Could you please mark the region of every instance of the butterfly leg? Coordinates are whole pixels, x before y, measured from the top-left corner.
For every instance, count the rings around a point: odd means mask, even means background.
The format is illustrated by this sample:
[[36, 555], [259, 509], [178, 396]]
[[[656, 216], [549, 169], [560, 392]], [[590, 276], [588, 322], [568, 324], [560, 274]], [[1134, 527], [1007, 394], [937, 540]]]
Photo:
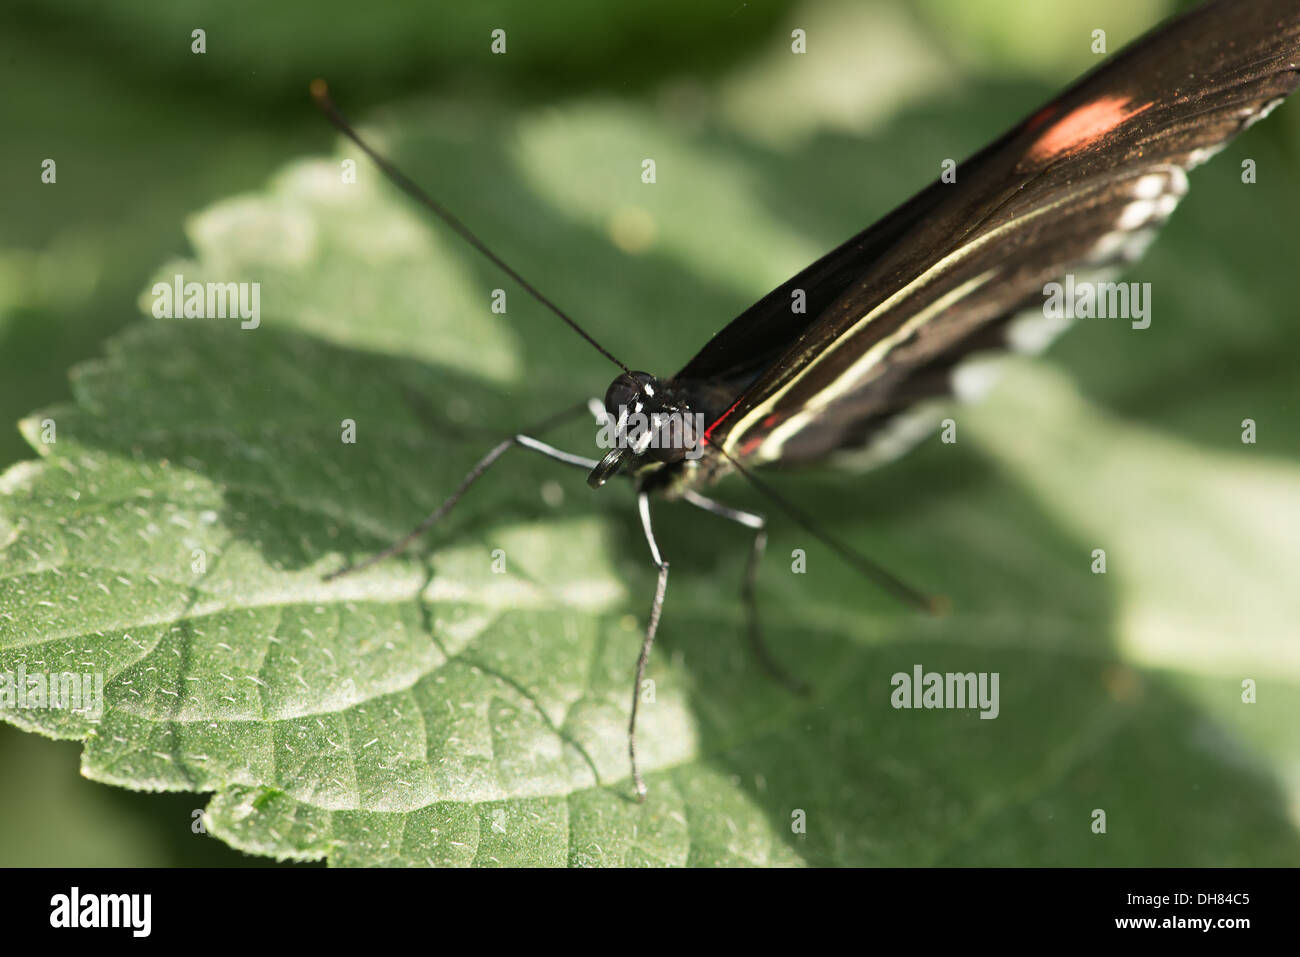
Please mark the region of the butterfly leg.
[[640, 492], [638, 498], [638, 505], [645, 535], [653, 559], [658, 569], [658, 579], [637, 664], [631, 707], [628, 734], [630, 763], [637, 800], [644, 801], [648, 792], [637, 762], [636, 749], [636, 726], [641, 689], [649, 657], [659, 623], [665, 596], [669, 565], [662, 557], [652, 528], [648, 493]]
[[748, 639], [754, 654], [768, 675], [796, 695], [807, 695], [810, 691], [808, 684], [790, 673], [774, 656], [763, 637], [759, 619], [755, 584], [767, 542], [766, 517], [733, 508], [688, 489], [683, 495], [686, 501], [710, 513], [753, 529], [755, 534], [742, 585], [742, 599], [746, 612]]
[[343, 568], [324, 576], [324, 580], [328, 581], [368, 567], [402, 551], [446, 516], [476, 481], [485, 473], [508, 451], [516, 446], [536, 452], [561, 463], [589, 471], [599, 463], [595, 460], [565, 452], [530, 436], [520, 433], [501, 441], [474, 466], [448, 498], [408, 533], [390, 546], [354, 565]]

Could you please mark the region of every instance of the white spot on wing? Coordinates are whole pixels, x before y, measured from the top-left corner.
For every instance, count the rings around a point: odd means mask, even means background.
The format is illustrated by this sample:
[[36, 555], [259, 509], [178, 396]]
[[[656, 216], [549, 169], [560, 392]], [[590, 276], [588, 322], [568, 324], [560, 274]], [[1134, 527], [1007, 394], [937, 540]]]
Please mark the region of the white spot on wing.
[[1223, 150], [1227, 146], [1226, 142], [1196, 149], [1188, 154], [1187, 163], [1187, 168], [1192, 169], [1201, 165]]
[[1170, 177], [1169, 188], [1170, 192], [1180, 197], [1187, 193], [1189, 186], [1188, 178], [1186, 172], [1182, 167], [1176, 166], [1169, 166], [1168, 171]]
[[1186, 173], [1181, 167], [1170, 165], [1161, 168], [1159, 172], [1146, 174], [1135, 181], [1132, 190], [1133, 200], [1122, 209], [1116, 220], [1114, 229], [1099, 238], [1087, 255], [1086, 261], [1097, 264], [1124, 260], [1133, 261], [1143, 254], [1154, 237], [1154, 229], [1148, 227], [1161, 225], [1172, 213], [1180, 199], [1187, 192], [1188, 184]]
[[1155, 200], [1136, 200], [1124, 207], [1117, 222], [1117, 226], [1120, 231], [1127, 232], [1134, 230], [1155, 218], [1157, 206]]
[[1269, 116], [1274, 109], [1283, 102], [1284, 97], [1279, 97], [1261, 106], [1259, 111], [1246, 117], [1243, 123], [1243, 130], [1248, 129], [1257, 123]]
[[1137, 199], [1146, 200], [1153, 199], [1165, 192], [1166, 188], [1166, 176], [1161, 173], [1154, 173], [1143, 176], [1137, 180], [1132, 193]]

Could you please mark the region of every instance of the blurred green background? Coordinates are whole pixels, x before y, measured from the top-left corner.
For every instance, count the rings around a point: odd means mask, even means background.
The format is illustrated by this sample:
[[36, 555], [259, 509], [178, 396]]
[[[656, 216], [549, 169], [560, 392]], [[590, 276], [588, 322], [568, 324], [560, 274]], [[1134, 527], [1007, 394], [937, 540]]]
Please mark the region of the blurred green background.
[[[307, 82], [323, 75], [354, 118], [413, 102], [466, 105], [503, 121], [486, 125], [472, 155], [506, 154], [510, 118], [532, 118], [545, 136], [552, 108], [584, 102], [665, 125], [681, 139], [744, 158], [717, 187], [743, 206], [751, 196], [790, 221], [802, 238], [771, 256], [795, 269], [934, 177], [934, 156], [964, 157], [1095, 62], [1086, 38], [1094, 27], [1106, 28], [1112, 52], [1178, 6], [1158, 0], [1080, 2], [924, 0], [908, 3], [665, 0], [637, 6], [587, 0], [406, 4], [202, 2], [195, 0], [107, 4], [85, 0], [10, 0], [0, 8], [0, 75], [5, 146], [0, 153], [0, 467], [33, 455], [12, 424], [34, 409], [69, 398], [67, 368], [102, 353], [104, 340], [139, 318], [139, 296], [162, 263], [191, 253], [184, 230], [187, 216], [226, 196], [261, 189], [288, 160], [330, 151], [336, 138], [307, 101]], [[1296, 340], [1291, 279], [1227, 242], [1214, 250], [1174, 236], [1167, 247], [1194, 271], [1226, 259], [1225, 273], [1248, 276], [1272, 317], [1255, 323], [1231, 315], [1231, 290], [1209, 299], [1198, 326], [1154, 355], [1139, 342], [1117, 374], [1113, 359], [1067, 343], [1051, 354], [1100, 404], [1206, 446], [1232, 447], [1234, 430], [1204, 427], [1219, 382], [1270, 406], [1291, 389]], [[198, 795], [142, 795], [92, 783], [77, 776], [79, 743], [53, 742], [0, 726], [0, 864], [57, 865], [261, 863], [174, 825], [207, 800]], [[589, 276], [540, 283], [583, 315], [603, 315], [605, 339], [644, 344], [662, 372], [683, 351], [619, 329], [618, 297], [653, 295], [634, 264], [603, 288]], [[529, 245], [548, 242], [546, 223], [512, 221], [509, 202], [447, 196], [530, 277]], [[1300, 173], [1300, 111], [1293, 104], [1249, 135], [1290, 166], [1270, 176]], [[701, 265], [700, 294], [720, 300], [717, 327], [748, 302], [739, 282], [707, 284], [732, 266], [724, 250]], [[1242, 230], [1275, 231], [1285, 248], [1297, 209], [1272, 220], [1233, 210]], [[636, 220], [611, 230], [612, 243], [634, 253], [649, 240]], [[563, 360], [576, 346], [557, 335], [554, 344], [534, 343], [563, 381]], [[574, 202], [582, 218], [583, 184], [536, 183], [536, 191]], [[893, 175], [855, 181], [854, 157], [868, 152]], [[1214, 232], [1219, 206], [1188, 214], [1187, 236]], [[1271, 455], [1300, 456], [1300, 430], [1272, 437]], [[791, 28], [805, 28], [816, 56], [790, 57]], [[488, 33], [496, 26], [508, 28], [509, 55], [489, 56]], [[594, 121], [569, 132], [599, 150], [602, 127]], [[40, 161], [58, 159], [58, 188], [39, 184]], [[206, 30], [207, 54], [189, 52], [194, 27]], [[1168, 382], [1189, 384], [1171, 399]], [[562, 248], [540, 261], [562, 262]]]

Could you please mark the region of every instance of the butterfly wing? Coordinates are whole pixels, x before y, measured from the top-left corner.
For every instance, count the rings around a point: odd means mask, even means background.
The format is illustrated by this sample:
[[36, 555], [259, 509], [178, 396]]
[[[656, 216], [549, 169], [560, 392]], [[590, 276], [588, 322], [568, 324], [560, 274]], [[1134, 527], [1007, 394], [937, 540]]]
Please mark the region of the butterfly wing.
[[[1043, 285], [1073, 270], [1096, 269], [1136, 259], [1187, 189], [1186, 171], [1207, 159], [1241, 131], [1262, 118], [1300, 83], [1300, 4], [1293, 0], [1213, 0], [1144, 36], [957, 169], [955, 182], [934, 184], [767, 296], [718, 334], [674, 379], [684, 384], [711, 379], [734, 387], [707, 433], [709, 443], [745, 463], [812, 460], [877, 437], [899, 412], [926, 397], [961, 389], [961, 361], [979, 350], [1011, 346], [1030, 350], [1046, 343], [1041, 307], [1036, 325], [1013, 319], [1026, 305], [1042, 301]], [[791, 314], [791, 291], [802, 287], [810, 297], [807, 315]]]

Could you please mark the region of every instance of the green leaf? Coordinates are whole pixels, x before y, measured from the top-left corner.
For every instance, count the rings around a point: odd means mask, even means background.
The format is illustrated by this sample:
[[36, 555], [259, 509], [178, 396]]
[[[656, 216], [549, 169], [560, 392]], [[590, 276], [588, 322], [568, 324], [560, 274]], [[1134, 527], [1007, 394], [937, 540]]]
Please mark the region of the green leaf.
[[[625, 486], [589, 493], [581, 476], [515, 451], [409, 554], [327, 584], [321, 575], [383, 548], [439, 503], [497, 436], [604, 388], [612, 373], [602, 359], [358, 164], [359, 184], [341, 183], [341, 154], [288, 167], [264, 193], [219, 203], [187, 224], [196, 259], [160, 267], [157, 279], [260, 281], [262, 322], [146, 319], [110, 343], [105, 359], [74, 369], [75, 403], [34, 413], [21, 426], [40, 458], [0, 477], [0, 671], [103, 673], [105, 713], [5, 708], [0, 717], [37, 733], [83, 741], [85, 775], [134, 789], [211, 792], [207, 830], [250, 853], [344, 864], [1278, 864], [1296, 860], [1296, 604], [1280, 572], [1295, 565], [1300, 473], [1276, 412], [1286, 401], [1283, 359], [1264, 355], [1246, 377], [1218, 369], [1216, 417], [1178, 415], [1202, 396], [1184, 371], [1213, 362], [1215, 326], [1195, 318], [1205, 290], [1224, 289], [1245, 326], [1293, 343], [1296, 333], [1270, 318], [1275, 286], [1244, 286], [1230, 268], [1186, 270], [1169, 251], [1218, 241], [1181, 212], [1149, 262], [1161, 289], [1185, 286], [1147, 332], [1177, 342], [1145, 364], [1143, 384], [1161, 403], [1134, 402], [1126, 349], [1148, 349], [1143, 333], [1083, 322], [1064, 351], [1077, 382], [1047, 361], [1018, 365], [985, 405], [960, 412], [958, 444], [928, 443], [903, 462], [868, 476], [799, 473], [773, 478], [828, 526], [907, 578], [951, 595], [954, 613], [934, 621], [895, 607], [779, 514], [761, 576], [764, 626], [778, 656], [816, 688], [809, 701], [787, 695], [746, 654], [738, 586], [749, 544], [744, 532], [681, 505], [660, 505], [655, 522], [673, 570], [640, 733], [650, 800], [631, 800], [625, 732], [635, 658], [654, 577]], [[897, 200], [906, 164], [934, 127], [905, 119], [888, 132], [898, 151], [864, 163], [862, 142], [829, 133], [782, 154], [709, 124], [691, 134], [650, 111], [602, 100], [511, 120], [436, 104], [391, 114], [375, 136], [505, 257], [635, 365], [671, 373], [728, 315]], [[891, 708], [892, 675], [925, 670], [999, 673], [1000, 714]], [[1297, 196], [1282, 177], [1242, 195], [1228, 155], [1191, 182], [1254, 224]], [[990, 131], [956, 103], [946, 114], [954, 144], [975, 147]], [[742, 482], [717, 492], [742, 507], [769, 510]], [[564, 448], [592, 449], [590, 426], [555, 433]], [[1265, 421], [1257, 447], [1234, 440], [1240, 418]], [[1259, 704], [1240, 704], [1242, 679], [1259, 682]], [[639, 181], [644, 156], [659, 159], [656, 185]], [[1108, 549], [1108, 574], [1089, 572], [1095, 547]], [[495, 287], [508, 289], [506, 316], [488, 308]], [[1251, 136], [1252, 155], [1277, 159], [1268, 141]], [[792, 550], [805, 550], [808, 573], [792, 574]], [[1107, 811], [1107, 834], [1091, 832], [1095, 808]]]
[[[289, 1], [270, 9], [254, 0], [235, 0], [197, 13], [160, 0], [112, 8], [84, 0], [66, 0], [54, 9], [33, 0], [14, 0], [5, 11], [15, 32], [102, 40], [102, 46], [83, 42], [76, 59], [96, 59], [135, 79], [165, 84], [156, 96], [177, 88], [200, 96], [206, 84], [251, 106], [301, 101], [313, 76], [345, 77], [360, 96], [403, 94], [422, 81], [431, 88], [505, 82], [536, 91], [538, 87], [590, 89], [595, 82], [614, 87], [651, 83], [666, 71], [724, 67], [773, 26], [783, 12], [781, 0], [749, 0], [743, 10], [680, 0], [665, 0], [653, 7], [610, 5], [599, 0], [565, 0], [562, 17], [527, 0], [498, 0], [490, 4], [457, 6], [407, 5], [361, 9], [343, 0]], [[507, 56], [493, 56], [490, 52], [493, 29], [507, 30]], [[195, 53], [193, 31], [203, 30], [204, 53]]]

